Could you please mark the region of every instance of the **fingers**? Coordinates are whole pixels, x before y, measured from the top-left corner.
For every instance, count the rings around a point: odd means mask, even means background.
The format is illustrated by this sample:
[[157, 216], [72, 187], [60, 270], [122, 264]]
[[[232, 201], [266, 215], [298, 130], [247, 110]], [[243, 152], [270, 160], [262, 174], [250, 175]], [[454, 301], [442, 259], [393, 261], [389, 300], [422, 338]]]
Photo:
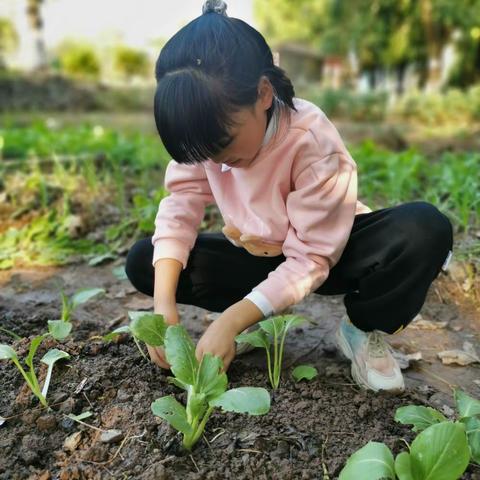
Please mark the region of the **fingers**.
[[156, 364], [162, 368], [166, 369], [170, 369], [170, 366], [166, 361], [163, 354], [160, 349], [157, 348], [149, 345], [147, 345], [147, 347], [151, 360]]

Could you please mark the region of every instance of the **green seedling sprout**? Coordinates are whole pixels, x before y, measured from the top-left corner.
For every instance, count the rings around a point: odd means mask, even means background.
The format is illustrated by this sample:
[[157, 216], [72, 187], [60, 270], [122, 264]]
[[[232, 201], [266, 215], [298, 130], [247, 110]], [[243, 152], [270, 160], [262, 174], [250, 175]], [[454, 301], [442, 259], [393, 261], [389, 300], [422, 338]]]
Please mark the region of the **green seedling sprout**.
[[[306, 321], [305, 318], [295, 315], [285, 315], [283, 316], [275, 316], [263, 321], [259, 322], [259, 329], [251, 332], [239, 334], [236, 338], [236, 343], [247, 343], [255, 347], [263, 348], [266, 350], [268, 374], [271, 385], [273, 389], [277, 389], [280, 383], [281, 369], [283, 360], [284, 346], [286, 335], [289, 329], [300, 325]], [[273, 361], [272, 358], [272, 348], [273, 350]]]
[[63, 291], [61, 292], [62, 306], [61, 320], [48, 320], [48, 326], [49, 332], [56, 340], [63, 340], [69, 335], [72, 329], [71, 316], [78, 306], [105, 292], [105, 290], [100, 288], [95, 288], [91, 289], [84, 289], [78, 291], [70, 298], [65, 295]]
[[40, 361], [48, 366], [46, 378], [42, 389], [41, 390], [33, 364], [33, 359], [38, 348], [42, 342], [46, 335], [41, 335], [32, 339], [27, 357], [25, 359], [25, 365], [29, 368], [26, 370], [23, 368], [17, 355], [14, 349], [7, 345], [0, 345], [0, 360], [11, 360], [20, 372], [32, 392], [38, 399], [43, 406], [47, 407], [48, 405], [46, 398], [51, 378], [53, 367], [56, 361], [65, 358], [69, 358], [69, 354], [61, 350], [53, 349], [47, 352]]
[[318, 374], [318, 372], [316, 368], [310, 365], [300, 365], [296, 367], [292, 370], [292, 375], [295, 381], [298, 382], [303, 379], [310, 380], [314, 379]]
[[157, 399], [152, 403], [151, 408], [154, 414], [167, 421], [176, 429], [183, 434], [183, 446], [189, 451], [200, 438], [207, 422], [214, 409], [219, 406], [223, 411], [228, 411], [253, 415], [259, 415], [267, 413], [270, 408], [270, 396], [264, 388], [243, 387], [227, 390], [228, 379], [226, 373], [222, 372], [223, 364], [220, 358], [209, 354], [204, 355], [200, 363], [196, 360], [195, 347], [185, 328], [181, 324], [167, 327], [164, 344], [167, 360], [175, 377], [170, 378], [171, 382], [187, 391], [187, 402], [185, 407], [172, 396], [168, 396]]
[[144, 358], [148, 360], [139, 342], [142, 341], [147, 344], [153, 346], [163, 346], [165, 334], [167, 326], [162, 315], [140, 311], [129, 311], [128, 315], [131, 321], [129, 325], [125, 325], [117, 328], [108, 334], [102, 337], [103, 340], [108, 342], [111, 341], [119, 335], [123, 333], [130, 333], [139, 351]]
[[152, 412], [169, 423], [174, 428], [183, 434], [183, 446], [189, 451], [200, 438], [214, 409], [218, 407], [225, 411], [258, 415], [267, 413], [270, 408], [270, 396], [264, 388], [244, 387], [227, 390], [228, 379], [226, 373], [222, 372], [223, 365], [221, 359], [210, 354], [204, 355], [200, 363], [195, 357], [195, 346], [184, 327], [180, 325], [167, 326], [162, 315], [142, 312], [128, 312], [131, 319], [130, 330], [133, 336], [149, 345], [163, 346], [174, 377], [168, 377], [171, 382], [187, 392], [187, 402], [185, 407], [172, 396], [165, 396], [154, 401], [151, 405]]
[[441, 413], [433, 408], [422, 406], [409, 406], [401, 407], [396, 410], [395, 419], [398, 423], [413, 425], [412, 431], [420, 432], [409, 447], [409, 451], [400, 453], [395, 459], [389, 448], [384, 443], [370, 442], [351, 456], [340, 474], [339, 480], [370, 480], [374, 479], [405, 480], [456, 480], [462, 476], [470, 461], [480, 464], [480, 401], [457, 389], [454, 394], [458, 415], [457, 421], [450, 421]]

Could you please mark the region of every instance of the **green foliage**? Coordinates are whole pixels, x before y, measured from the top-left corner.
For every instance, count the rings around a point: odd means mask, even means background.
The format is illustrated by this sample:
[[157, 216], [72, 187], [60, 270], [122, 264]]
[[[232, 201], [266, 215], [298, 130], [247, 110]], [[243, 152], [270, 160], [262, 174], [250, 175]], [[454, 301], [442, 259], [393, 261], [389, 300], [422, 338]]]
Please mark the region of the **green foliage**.
[[297, 382], [303, 379], [310, 380], [311, 380], [317, 376], [318, 376], [318, 372], [316, 368], [310, 365], [300, 365], [296, 367], [293, 369], [292, 374], [293, 377]]
[[393, 455], [388, 447], [382, 443], [374, 442], [370, 442], [352, 455], [347, 461], [346, 465], [340, 474], [339, 480], [375, 480], [384, 479], [395, 480], [395, 472]]
[[215, 407], [219, 407], [226, 411], [259, 415], [267, 413], [270, 407], [270, 397], [267, 391], [261, 388], [245, 387], [227, 390], [227, 375], [221, 371], [223, 366], [221, 359], [208, 353], [198, 362], [195, 355], [195, 347], [185, 328], [181, 325], [174, 325], [166, 328], [166, 324], [160, 325], [159, 317], [153, 324], [159, 330], [152, 335], [154, 339], [164, 336], [164, 344], [167, 360], [171, 366], [174, 376], [170, 381], [187, 392], [187, 402], [185, 407], [178, 402], [173, 396], [162, 397], [154, 401], [151, 405], [152, 412], [167, 422], [183, 434], [183, 445], [189, 451], [200, 438], [207, 422]]
[[18, 48], [19, 40], [18, 34], [12, 21], [8, 18], [0, 17], [0, 68], [2, 67], [3, 55], [6, 53], [12, 52]]
[[423, 200], [431, 203], [448, 215], [455, 227], [466, 231], [479, 225], [480, 211], [480, 182], [478, 178], [478, 168], [480, 157], [477, 153], [456, 153], [446, 152], [433, 162], [412, 148], [402, 152], [393, 152], [377, 147], [372, 141], [367, 141], [351, 150], [352, 155], [357, 163], [361, 180], [359, 188], [359, 197], [373, 209], [385, 208], [387, 206], [412, 201]]
[[[289, 329], [300, 325], [305, 322], [304, 318], [294, 315], [286, 315], [272, 317], [259, 323], [260, 329], [250, 332], [241, 334], [236, 337], [236, 343], [246, 343], [256, 347], [265, 348], [267, 357], [267, 365], [270, 383], [273, 389], [277, 389], [280, 382], [281, 370], [283, 359], [284, 342]], [[273, 348], [273, 355], [271, 351]]]
[[[57, 265], [84, 258], [112, 255], [136, 238], [151, 233], [158, 204], [165, 194], [164, 189], [158, 187], [161, 183], [161, 167], [166, 165], [167, 158], [158, 141], [139, 134], [125, 135], [98, 125], [85, 124], [80, 126], [60, 128], [52, 118], [45, 122], [35, 122], [28, 128], [7, 123], [0, 128], [0, 151], [6, 159], [0, 163], [0, 175], [4, 181], [8, 203], [2, 222], [11, 210], [10, 218], [0, 232], [0, 269], [12, 268], [16, 265]], [[98, 204], [111, 204], [113, 198], [119, 209], [118, 215], [109, 215], [109, 221], [115, 224], [103, 231], [104, 239], [88, 238], [85, 229], [96, 229], [96, 224], [105, 222], [105, 216], [98, 212]], [[133, 190], [129, 178], [136, 177], [136, 185]], [[21, 221], [28, 214], [28, 222]]]
[[131, 333], [139, 340], [144, 342], [149, 345], [156, 346], [161, 346], [164, 344], [166, 329], [166, 325], [162, 315], [137, 311], [130, 311], [129, 316], [131, 320], [130, 327]]
[[341, 57], [348, 66], [348, 53], [354, 52], [359, 60], [360, 70], [366, 72], [381, 68], [385, 70], [404, 67], [411, 63], [419, 72], [423, 84], [430, 75], [428, 65], [430, 59], [439, 59], [444, 46], [451, 41], [457, 44], [459, 55], [456, 71], [457, 80], [464, 79], [462, 86], [479, 80], [478, 68], [475, 68], [475, 56], [478, 52], [478, 38], [473, 38], [470, 32], [480, 24], [480, 3], [469, 0], [452, 1], [448, 0], [401, 1], [381, 0], [353, 0], [349, 2], [341, 2], [337, 0], [274, 0], [267, 2], [256, 0], [254, 4], [255, 12], [260, 29], [265, 35], [269, 43], [299, 42], [314, 48], [325, 56]]
[[47, 374], [43, 386], [41, 390], [34, 367], [33, 360], [38, 349], [46, 336], [45, 334], [33, 338], [30, 343], [29, 350], [24, 362], [28, 369], [24, 369], [14, 349], [7, 345], [0, 345], [0, 360], [11, 360], [20, 372], [31, 391], [38, 399], [43, 406], [48, 406], [46, 398], [50, 382], [54, 364], [59, 360], [69, 358], [69, 354], [57, 349], [53, 349], [49, 351], [42, 357], [41, 361], [48, 366]]
[[443, 422], [447, 420], [441, 413], [431, 407], [417, 406], [405, 406], [397, 409], [395, 416], [395, 421], [405, 424], [412, 424], [415, 426], [411, 429], [415, 432], [420, 432], [432, 425]]
[[94, 48], [90, 44], [68, 41], [62, 44], [58, 50], [58, 58], [61, 69], [67, 74], [76, 77], [95, 79], [99, 78], [101, 72], [100, 61]]
[[342, 118], [355, 121], [382, 121], [386, 116], [388, 95], [384, 92], [360, 93], [356, 93], [349, 89], [333, 89], [325, 88], [311, 87], [300, 93], [300, 96], [314, 103], [320, 107], [328, 117], [335, 118]]
[[101, 288], [86, 288], [76, 292], [69, 298], [61, 291], [62, 305], [62, 309], [61, 320], [65, 322], [70, 322], [72, 313], [77, 309], [79, 305], [85, 303], [94, 298], [104, 294], [105, 290]]
[[457, 389], [454, 394], [460, 421], [450, 422], [439, 412], [433, 408], [421, 406], [409, 406], [397, 408], [395, 420], [400, 423], [413, 425], [412, 430], [419, 433], [409, 448], [409, 452], [401, 452], [395, 460], [387, 446], [381, 443], [370, 442], [351, 456], [340, 474], [340, 480], [378, 480], [382, 479], [401, 480], [458, 480], [467, 467], [470, 460], [479, 463], [480, 459], [480, 401]]
[[419, 434], [411, 445], [409, 453], [405, 452], [400, 453], [394, 462], [392, 454], [387, 446], [381, 443], [371, 442], [350, 457], [340, 475], [339, 480], [379, 480], [383, 479], [416, 480], [458, 480], [467, 467], [469, 459], [469, 450], [463, 424], [446, 421], [430, 426]]
[[139, 76], [143, 77], [149, 75], [150, 71], [150, 64], [148, 56], [145, 52], [125, 46], [120, 46], [116, 48], [114, 55], [114, 62], [116, 70], [126, 78], [130, 78], [134, 76]]

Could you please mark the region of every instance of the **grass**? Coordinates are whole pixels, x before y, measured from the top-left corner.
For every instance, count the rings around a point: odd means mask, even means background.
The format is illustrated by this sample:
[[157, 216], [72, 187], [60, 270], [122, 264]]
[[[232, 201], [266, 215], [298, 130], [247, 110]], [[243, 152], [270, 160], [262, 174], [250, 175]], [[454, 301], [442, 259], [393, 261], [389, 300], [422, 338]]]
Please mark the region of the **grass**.
[[[73, 259], [93, 257], [121, 252], [137, 238], [151, 234], [158, 203], [165, 194], [163, 187], [163, 174], [169, 159], [147, 117], [135, 115], [129, 119], [96, 115], [84, 116], [88, 121], [77, 122], [72, 114], [52, 117], [48, 115], [30, 120], [19, 115], [3, 119], [0, 136], [0, 268], [12, 268], [19, 264], [30, 265], [63, 264]], [[480, 179], [478, 173], [480, 155], [474, 152], [444, 153], [433, 160], [416, 149], [394, 152], [377, 146], [370, 140], [349, 148], [359, 168], [359, 198], [374, 210], [414, 200], [425, 200], [435, 205], [452, 220], [457, 234], [468, 234], [479, 228], [480, 208]], [[477, 243], [472, 241], [461, 254], [478, 262], [480, 254]], [[201, 227], [208, 228], [213, 224], [211, 214]]]

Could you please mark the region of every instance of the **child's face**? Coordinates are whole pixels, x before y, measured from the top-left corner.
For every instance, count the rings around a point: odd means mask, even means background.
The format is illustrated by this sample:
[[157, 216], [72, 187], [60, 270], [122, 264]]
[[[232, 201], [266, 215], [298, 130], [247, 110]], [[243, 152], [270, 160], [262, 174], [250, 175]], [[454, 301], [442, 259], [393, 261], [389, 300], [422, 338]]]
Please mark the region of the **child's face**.
[[271, 107], [273, 98], [273, 90], [269, 81], [263, 77], [259, 84], [259, 96], [253, 107], [242, 109], [232, 116], [235, 124], [230, 133], [233, 137], [233, 141], [221, 152], [211, 160], [215, 163], [223, 163], [235, 168], [244, 168], [251, 164], [261, 148], [267, 125], [267, 115], [266, 111]]

